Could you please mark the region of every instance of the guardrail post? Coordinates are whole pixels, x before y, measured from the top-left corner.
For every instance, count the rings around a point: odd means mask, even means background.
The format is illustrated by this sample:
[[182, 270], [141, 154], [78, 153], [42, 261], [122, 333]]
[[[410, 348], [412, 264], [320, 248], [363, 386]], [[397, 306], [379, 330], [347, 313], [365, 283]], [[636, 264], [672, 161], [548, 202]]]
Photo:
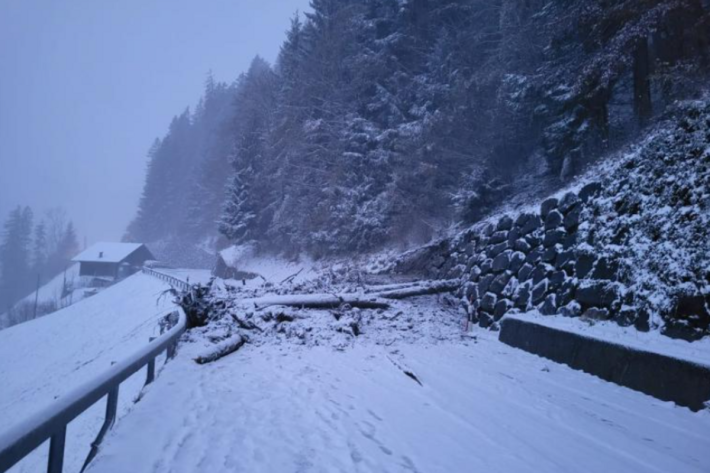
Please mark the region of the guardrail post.
[[64, 454], [66, 437], [66, 424], [60, 430], [51, 437], [50, 442], [48, 464], [47, 473], [62, 473], [63, 469]]
[[147, 372], [145, 385], [147, 385], [153, 382], [155, 378], [155, 358], [153, 358], [148, 362], [147, 367]]
[[82, 467], [81, 472], [83, 472], [96, 455], [103, 440], [106, 434], [111, 428], [114, 425], [116, 417], [119, 391], [119, 385], [118, 385], [108, 393], [105, 418], [104, 422], [96, 438], [91, 445], [91, 449]]

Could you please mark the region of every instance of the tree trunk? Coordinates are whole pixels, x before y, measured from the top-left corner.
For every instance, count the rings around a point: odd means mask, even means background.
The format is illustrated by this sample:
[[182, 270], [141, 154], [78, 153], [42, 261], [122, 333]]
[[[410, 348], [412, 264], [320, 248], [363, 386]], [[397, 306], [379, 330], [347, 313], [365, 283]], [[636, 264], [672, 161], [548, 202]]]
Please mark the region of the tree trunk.
[[639, 126], [643, 128], [649, 121], [652, 116], [652, 106], [650, 80], [649, 78], [650, 72], [650, 67], [648, 41], [645, 37], [639, 44], [634, 54], [633, 77], [634, 110]]

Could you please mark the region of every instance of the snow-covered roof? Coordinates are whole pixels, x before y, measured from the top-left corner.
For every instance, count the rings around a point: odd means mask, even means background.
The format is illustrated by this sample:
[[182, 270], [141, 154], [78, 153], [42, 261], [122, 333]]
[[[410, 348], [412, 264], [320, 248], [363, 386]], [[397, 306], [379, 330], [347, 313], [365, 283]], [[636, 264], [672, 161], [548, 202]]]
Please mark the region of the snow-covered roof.
[[93, 245], [72, 259], [75, 262], [91, 262], [118, 263], [122, 261], [138, 249], [144, 245], [140, 243], [128, 243], [102, 242]]

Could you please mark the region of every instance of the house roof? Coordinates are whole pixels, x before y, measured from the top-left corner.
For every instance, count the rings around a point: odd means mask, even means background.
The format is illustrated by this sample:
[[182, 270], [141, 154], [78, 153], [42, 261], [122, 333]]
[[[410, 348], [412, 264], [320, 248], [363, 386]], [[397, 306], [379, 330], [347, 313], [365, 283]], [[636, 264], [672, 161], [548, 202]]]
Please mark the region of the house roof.
[[140, 243], [128, 243], [102, 242], [93, 245], [72, 259], [75, 262], [89, 262], [112, 263], [119, 263], [144, 245]]

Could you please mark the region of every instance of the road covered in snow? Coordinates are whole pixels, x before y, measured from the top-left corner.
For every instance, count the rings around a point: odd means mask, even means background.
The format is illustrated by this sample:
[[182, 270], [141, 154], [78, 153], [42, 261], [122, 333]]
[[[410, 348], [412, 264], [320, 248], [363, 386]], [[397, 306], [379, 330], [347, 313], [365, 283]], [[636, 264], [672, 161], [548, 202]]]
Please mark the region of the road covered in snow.
[[[50, 404], [57, 398], [106, 370], [112, 363], [123, 359], [148, 343], [150, 337], [159, 335], [158, 319], [175, 309], [171, 297], [162, 294], [170, 286], [155, 278], [139, 273], [89, 298], [52, 314], [0, 331], [0, 431], [7, 429]], [[69, 424], [66, 455], [65, 471], [79, 471], [103, 419], [105, 404], [101, 401]], [[128, 412], [145, 379], [145, 373], [141, 371], [122, 384], [119, 399], [119, 417]], [[46, 470], [47, 448], [45, 444], [15, 466], [12, 472], [36, 472]]]
[[482, 331], [441, 342], [377, 344], [364, 342], [345, 348], [283, 344], [248, 344], [239, 351], [208, 365], [197, 365], [192, 359], [204, 348], [198, 339], [183, 344], [177, 359], [113, 431], [89, 471], [99, 473], [148, 472], [386, 472], [624, 472], [708, 472], [710, 465], [710, 412], [694, 413], [499, 343], [493, 333]]

